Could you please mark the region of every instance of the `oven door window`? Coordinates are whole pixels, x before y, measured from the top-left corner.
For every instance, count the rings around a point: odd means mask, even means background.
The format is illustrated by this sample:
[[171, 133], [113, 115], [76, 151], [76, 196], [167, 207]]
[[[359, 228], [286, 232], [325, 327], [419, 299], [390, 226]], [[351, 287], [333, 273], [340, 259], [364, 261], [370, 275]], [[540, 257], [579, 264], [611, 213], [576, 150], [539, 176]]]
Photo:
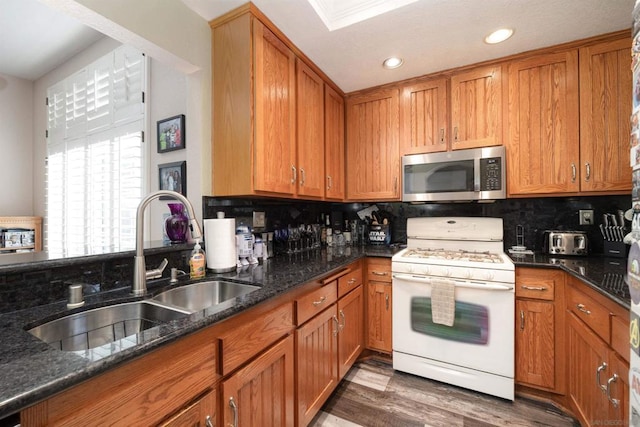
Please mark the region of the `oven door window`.
[[435, 193], [454, 192], [470, 192], [474, 191], [474, 160], [462, 160], [443, 163], [408, 165], [405, 166], [405, 194], [412, 194]]
[[464, 302], [456, 301], [455, 306], [455, 317], [453, 326], [448, 326], [434, 323], [432, 319], [431, 298], [427, 297], [411, 297], [411, 327], [413, 331], [434, 337], [471, 344], [486, 345], [489, 338], [489, 316], [488, 309], [483, 306]]

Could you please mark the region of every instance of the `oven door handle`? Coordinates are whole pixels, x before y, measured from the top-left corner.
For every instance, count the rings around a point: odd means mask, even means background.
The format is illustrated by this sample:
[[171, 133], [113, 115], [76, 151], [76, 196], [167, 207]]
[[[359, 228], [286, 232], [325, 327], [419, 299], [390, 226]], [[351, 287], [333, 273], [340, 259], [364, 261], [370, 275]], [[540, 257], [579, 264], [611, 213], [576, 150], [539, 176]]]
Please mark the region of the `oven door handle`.
[[[452, 279], [443, 278], [442, 280], [453, 281], [456, 287], [460, 287], [476, 289], [488, 290], [509, 291], [515, 288], [512, 286], [497, 284], [482, 284], [464, 281], [459, 281]], [[431, 284], [433, 279], [428, 278], [420, 276], [409, 275], [403, 274], [393, 274], [392, 277], [399, 280], [403, 280], [407, 281], [427, 284]]]

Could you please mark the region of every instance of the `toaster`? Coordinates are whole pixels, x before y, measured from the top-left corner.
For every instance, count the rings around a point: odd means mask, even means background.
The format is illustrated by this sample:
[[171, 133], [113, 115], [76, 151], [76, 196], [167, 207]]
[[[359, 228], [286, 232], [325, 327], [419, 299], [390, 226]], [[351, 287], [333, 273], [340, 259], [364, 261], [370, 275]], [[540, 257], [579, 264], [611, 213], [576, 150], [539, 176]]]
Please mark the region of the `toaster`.
[[588, 254], [588, 240], [586, 232], [580, 231], [559, 231], [549, 230], [544, 232], [543, 243], [543, 249], [545, 253], [552, 255], [577, 255], [584, 256]]

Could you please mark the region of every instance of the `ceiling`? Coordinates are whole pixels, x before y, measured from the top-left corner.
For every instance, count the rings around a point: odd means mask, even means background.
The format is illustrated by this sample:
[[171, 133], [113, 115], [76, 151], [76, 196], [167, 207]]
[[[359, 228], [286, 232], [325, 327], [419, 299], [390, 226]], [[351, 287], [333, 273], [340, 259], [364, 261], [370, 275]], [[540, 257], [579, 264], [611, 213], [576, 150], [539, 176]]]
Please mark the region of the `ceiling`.
[[[343, 91], [348, 92], [525, 51], [600, 34], [630, 28], [634, 0], [418, 0], [397, 9], [330, 32], [307, 0], [253, 0], [254, 4], [277, 25], [280, 30], [336, 83]], [[61, 64], [104, 36], [69, 17], [42, 4], [37, 0], [0, 0], [0, 73], [35, 80]], [[189, 7], [209, 21], [243, 4], [247, 0], [181, 0]], [[502, 44], [488, 45], [483, 42], [484, 36], [503, 25], [515, 28], [514, 36]], [[394, 70], [382, 69], [381, 62], [394, 54], [404, 58], [404, 66]], [[364, 0], [373, 5], [383, 0]]]
[[[631, 28], [633, 0], [419, 0], [392, 11], [334, 31], [329, 31], [307, 0], [253, 0], [254, 4], [301, 50], [344, 91], [348, 92], [512, 54], [614, 31]], [[245, 0], [181, 0], [208, 21], [246, 2]], [[515, 28], [514, 36], [502, 44], [488, 45], [482, 41], [489, 32], [504, 26]], [[405, 62], [402, 67], [392, 70], [383, 69], [381, 65], [384, 59], [395, 55], [403, 57]], [[371, 5], [381, 0], [368, 0]]]

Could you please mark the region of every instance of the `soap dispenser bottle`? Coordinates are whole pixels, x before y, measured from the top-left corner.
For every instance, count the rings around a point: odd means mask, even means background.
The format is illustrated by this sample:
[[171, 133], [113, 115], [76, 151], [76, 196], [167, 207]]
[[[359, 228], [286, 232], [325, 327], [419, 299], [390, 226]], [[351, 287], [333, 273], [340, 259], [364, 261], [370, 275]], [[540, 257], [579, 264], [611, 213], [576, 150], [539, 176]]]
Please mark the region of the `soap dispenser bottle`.
[[206, 259], [205, 254], [200, 245], [199, 240], [197, 240], [191, 254], [189, 262], [190, 270], [190, 279], [200, 279], [205, 277], [206, 271]]

